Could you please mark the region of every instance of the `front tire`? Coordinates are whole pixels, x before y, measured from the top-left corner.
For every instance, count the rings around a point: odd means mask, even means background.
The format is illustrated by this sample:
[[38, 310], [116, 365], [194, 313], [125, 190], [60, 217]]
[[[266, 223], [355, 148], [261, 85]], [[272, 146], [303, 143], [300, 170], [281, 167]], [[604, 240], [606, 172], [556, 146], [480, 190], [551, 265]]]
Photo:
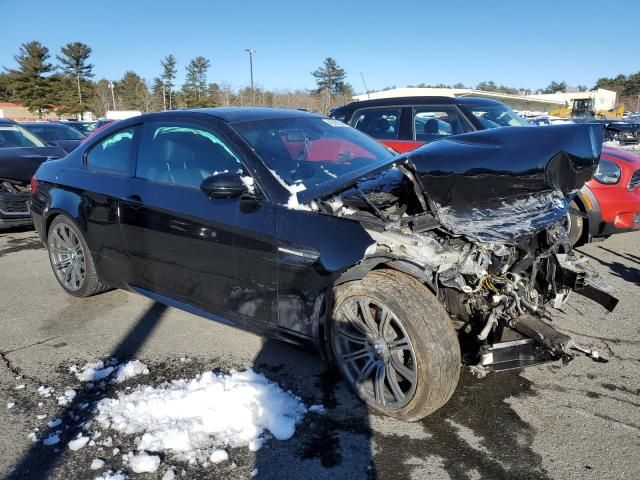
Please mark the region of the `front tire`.
[[368, 406], [384, 414], [407, 421], [416, 421], [434, 412], [450, 399], [458, 383], [461, 358], [459, 342], [449, 316], [433, 294], [416, 279], [396, 271], [384, 269], [371, 272], [362, 280], [341, 285], [336, 288], [333, 317], [330, 327], [330, 342], [334, 359], [343, 376], [358, 395]]
[[48, 231], [47, 240], [47, 247], [51, 266], [60, 286], [69, 294], [78, 297], [87, 297], [101, 293], [110, 288], [103, 284], [98, 277], [92, 257], [87, 244], [80, 230], [71, 219], [65, 215], [59, 215], [52, 221]]
[[576, 212], [582, 211], [574, 201], [572, 201], [569, 206], [569, 212], [567, 216], [567, 226], [568, 236], [571, 246], [580, 246], [582, 240], [584, 229], [584, 218]]

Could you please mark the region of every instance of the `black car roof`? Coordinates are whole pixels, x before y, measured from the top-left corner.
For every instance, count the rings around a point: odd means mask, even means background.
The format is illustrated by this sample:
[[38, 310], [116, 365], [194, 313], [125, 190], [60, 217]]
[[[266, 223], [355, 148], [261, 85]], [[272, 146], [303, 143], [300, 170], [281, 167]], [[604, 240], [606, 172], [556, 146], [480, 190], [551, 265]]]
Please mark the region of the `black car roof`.
[[321, 118], [323, 116], [306, 111], [294, 109], [283, 109], [264, 107], [216, 107], [214, 108], [204, 108], [166, 111], [146, 114], [141, 117], [144, 119], [152, 119], [175, 116], [189, 116], [189, 114], [209, 115], [231, 124], [244, 122], [282, 118], [315, 117]]
[[502, 103], [493, 99], [489, 99], [481, 97], [473, 97], [463, 96], [459, 97], [439, 96], [413, 96], [411, 97], [397, 97], [367, 100], [353, 102], [337, 108], [333, 111], [361, 108], [385, 106], [429, 105], [493, 105]]

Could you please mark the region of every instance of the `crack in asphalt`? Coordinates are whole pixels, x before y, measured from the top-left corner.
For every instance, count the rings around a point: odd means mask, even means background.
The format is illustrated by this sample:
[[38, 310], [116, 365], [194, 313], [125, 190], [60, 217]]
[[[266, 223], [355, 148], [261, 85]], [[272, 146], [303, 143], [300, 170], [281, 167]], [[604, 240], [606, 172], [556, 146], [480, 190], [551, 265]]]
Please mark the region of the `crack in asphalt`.
[[605, 337], [601, 337], [587, 334], [573, 331], [565, 328], [561, 328], [562, 331], [569, 333], [574, 335], [601, 341], [606, 342], [610, 342], [615, 344], [622, 343], [633, 345], [640, 345], [640, 340], [634, 340], [617, 338]]
[[0, 354], [5, 355], [12, 353], [30, 348], [34, 346], [40, 345], [50, 341], [57, 338], [61, 337], [61, 335], [57, 335], [28, 345], [23, 346], [13, 349], [1, 352], [0, 353]]

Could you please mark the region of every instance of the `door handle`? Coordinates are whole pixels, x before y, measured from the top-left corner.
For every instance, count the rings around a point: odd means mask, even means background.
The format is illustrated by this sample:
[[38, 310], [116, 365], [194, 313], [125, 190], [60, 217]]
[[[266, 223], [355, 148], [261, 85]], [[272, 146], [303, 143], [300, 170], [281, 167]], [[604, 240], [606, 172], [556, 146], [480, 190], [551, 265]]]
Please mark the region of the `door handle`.
[[135, 194], [134, 194], [123, 198], [124, 201], [128, 203], [132, 206], [136, 208], [140, 207], [144, 205], [144, 203], [142, 199], [139, 195]]

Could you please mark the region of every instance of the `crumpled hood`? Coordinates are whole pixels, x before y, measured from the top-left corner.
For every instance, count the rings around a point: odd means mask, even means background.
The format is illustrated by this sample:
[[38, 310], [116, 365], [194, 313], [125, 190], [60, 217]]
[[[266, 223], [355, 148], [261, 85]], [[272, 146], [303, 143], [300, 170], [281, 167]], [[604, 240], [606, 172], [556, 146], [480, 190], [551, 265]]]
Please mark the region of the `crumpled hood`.
[[510, 127], [476, 132], [434, 142], [399, 157], [397, 161], [406, 160], [415, 171], [432, 210], [440, 222], [451, 231], [484, 242], [516, 243], [518, 239], [536, 232], [566, 217], [571, 196], [591, 178], [599, 160], [603, 138], [603, 126], [592, 124], [562, 125], [539, 128]]
[[60, 158], [64, 157], [67, 153], [62, 147], [17, 147], [15, 148], [0, 148], [0, 178], [29, 183], [33, 175], [42, 162], [47, 160]]

